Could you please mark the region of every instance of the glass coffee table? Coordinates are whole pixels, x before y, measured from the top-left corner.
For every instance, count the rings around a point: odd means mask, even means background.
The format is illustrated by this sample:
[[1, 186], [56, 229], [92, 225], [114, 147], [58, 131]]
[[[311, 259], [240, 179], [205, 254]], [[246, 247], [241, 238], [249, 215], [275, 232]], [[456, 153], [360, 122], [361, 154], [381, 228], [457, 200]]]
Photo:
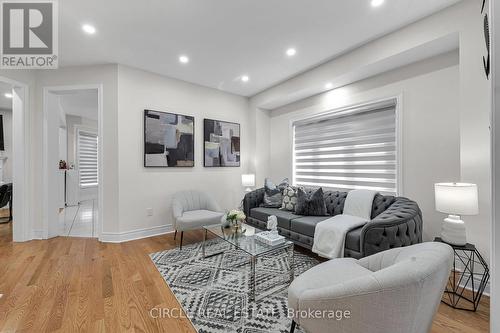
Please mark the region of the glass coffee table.
[[[273, 252], [283, 250], [287, 252], [289, 272], [289, 283], [293, 282], [294, 274], [294, 243], [288, 240], [278, 245], [272, 246], [259, 241], [255, 238], [255, 234], [264, 231], [243, 223], [242, 227], [243, 233], [236, 232], [234, 228], [224, 228], [221, 224], [202, 227], [205, 229], [202, 247], [202, 255], [204, 259], [225, 253], [223, 251], [207, 254], [205, 244], [209, 234], [214, 235], [249, 255], [250, 263], [250, 301], [256, 301], [256, 270], [257, 258]], [[261, 295], [259, 299], [265, 296]]]

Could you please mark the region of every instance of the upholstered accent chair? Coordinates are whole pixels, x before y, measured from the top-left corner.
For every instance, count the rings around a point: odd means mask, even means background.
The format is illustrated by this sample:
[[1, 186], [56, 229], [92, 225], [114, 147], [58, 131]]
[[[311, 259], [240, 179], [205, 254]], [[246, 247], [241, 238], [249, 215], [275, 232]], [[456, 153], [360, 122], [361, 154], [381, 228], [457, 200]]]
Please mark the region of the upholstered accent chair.
[[9, 217], [7, 218], [0, 218], [0, 223], [6, 223], [12, 221], [12, 183], [8, 183], [10, 184], [5, 184], [1, 186], [0, 187], [0, 208], [2, 208], [8, 205], [9, 205]]
[[182, 250], [183, 235], [184, 231], [197, 229], [207, 225], [217, 224], [220, 223], [223, 215], [219, 206], [216, 201], [212, 197], [205, 193], [200, 191], [191, 190], [189, 191], [182, 191], [174, 194], [172, 202], [172, 207], [175, 233], [174, 234], [174, 240], [176, 239], [177, 231], [181, 232], [180, 247]]
[[[453, 251], [450, 246], [442, 243], [428, 242], [401, 248], [397, 248], [378, 253], [359, 260], [352, 258], [333, 259], [316, 266], [300, 275], [289, 287], [288, 296], [289, 307], [293, 312], [292, 332], [298, 323], [307, 333], [339, 332], [358, 333], [427, 333], [430, 329], [450, 273], [453, 260]], [[349, 311], [349, 317], [321, 315], [315, 317], [308, 314], [318, 311]]]

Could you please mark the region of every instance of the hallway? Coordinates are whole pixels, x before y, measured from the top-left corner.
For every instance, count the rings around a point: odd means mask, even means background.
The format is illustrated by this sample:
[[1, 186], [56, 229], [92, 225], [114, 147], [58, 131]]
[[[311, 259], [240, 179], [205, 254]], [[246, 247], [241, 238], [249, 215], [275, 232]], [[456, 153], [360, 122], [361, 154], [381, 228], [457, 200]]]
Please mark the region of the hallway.
[[96, 225], [97, 221], [97, 204], [96, 200], [90, 200], [86, 201], [82, 201], [78, 206], [71, 206], [64, 208], [60, 214], [60, 220], [61, 224], [64, 224], [61, 236], [76, 237], [97, 237]]

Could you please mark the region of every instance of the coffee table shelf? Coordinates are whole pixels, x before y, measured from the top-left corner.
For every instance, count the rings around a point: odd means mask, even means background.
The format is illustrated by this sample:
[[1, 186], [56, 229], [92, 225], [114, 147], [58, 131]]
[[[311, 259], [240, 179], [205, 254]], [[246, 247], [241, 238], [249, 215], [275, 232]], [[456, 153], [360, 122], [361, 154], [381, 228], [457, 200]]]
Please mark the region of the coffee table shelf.
[[[244, 223], [241, 227], [242, 233], [232, 228], [224, 228], [221, 224], [204, 226], [204, 237], [202, 245], [202, 258], [208, 258], [222, 254], [223, 251], [207, 254], [205, 245], [209, 234], [213, 235], [225, 241], [233, 246], [237, 249], [242, 251], [249, 255], [250, 267], [251, 271], [250, 278], [250, 301], [256, 301], [256, 273], [257, 259], [262, 256], [281, 250], [287, 251], [289, 266], [289, 283], [293, 282], [294, 274], [294, 243], [288, 240], [280, 244], [274, 246], [268, 245], [257, 240], [255, 234], [264, 231]], [[260, 300], [267, 295], [259, 295]]]

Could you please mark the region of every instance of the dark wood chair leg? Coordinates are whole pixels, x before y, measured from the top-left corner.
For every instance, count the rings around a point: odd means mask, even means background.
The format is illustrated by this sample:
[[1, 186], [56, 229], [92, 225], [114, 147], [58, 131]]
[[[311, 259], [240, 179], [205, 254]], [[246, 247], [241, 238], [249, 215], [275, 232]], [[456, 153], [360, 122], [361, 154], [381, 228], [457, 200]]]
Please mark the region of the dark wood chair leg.
[[12, 198], [9, 202], [9, 221], [12, 221]]
[[182, 249], [183, 235], [183, 231], [181, 231], [180, 242], [180, 248], [178, 249]]
[[290, 333], [294, 333], [296, 326], [296, 325], [295, 321], [292, 320], [291, 328], [290, 329]]
[[175, 230], [174, 236], [174, 240], [176, 240], [177, 230]]

